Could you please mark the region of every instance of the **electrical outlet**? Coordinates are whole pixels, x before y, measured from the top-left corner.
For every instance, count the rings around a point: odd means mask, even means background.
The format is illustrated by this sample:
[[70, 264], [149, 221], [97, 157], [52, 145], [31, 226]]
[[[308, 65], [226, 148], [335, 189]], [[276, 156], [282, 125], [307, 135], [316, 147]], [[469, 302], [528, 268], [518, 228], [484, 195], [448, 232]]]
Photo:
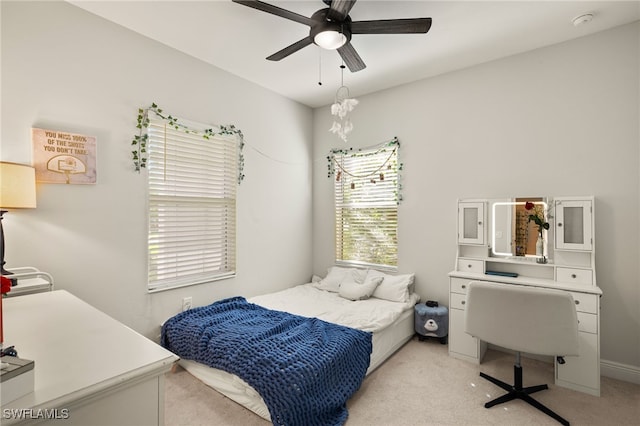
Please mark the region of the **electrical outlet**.
[[184, 297], [182, 301], [182, 311], [184, 311], [188, 310], [192, 308], [192, 297]]

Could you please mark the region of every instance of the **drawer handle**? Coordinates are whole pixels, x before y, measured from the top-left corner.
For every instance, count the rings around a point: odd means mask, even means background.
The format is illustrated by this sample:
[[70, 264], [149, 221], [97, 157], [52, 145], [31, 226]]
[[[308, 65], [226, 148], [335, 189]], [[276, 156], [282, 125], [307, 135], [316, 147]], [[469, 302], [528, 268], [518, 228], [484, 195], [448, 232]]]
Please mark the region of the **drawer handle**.
[[577, 279], [577, 275], [575, 274], [571, 274], [571, 278], [575, 279], [576, 277]]
[[580, 304], [580, 301], [579, 300], [575, 300], [575, 304], [578, 305]]
[[481, 227], [482, 223], [481, 220], [480, 222], [479, 220], [478, 225], [480, 225]]
[[563, 226], [562, 223], [558, 223], [558, 227], [562, 227]]
[[466, 289], [466, 285], [462, 285], [461, 287], [462, 289]]
[[468, 264], [467, 266], [468, 268], [472, 268], [472, 264]]
[[462, 303], [460, 304], [465, 305], [466, 301], [465, 302], [464, 300], [460, 302]]

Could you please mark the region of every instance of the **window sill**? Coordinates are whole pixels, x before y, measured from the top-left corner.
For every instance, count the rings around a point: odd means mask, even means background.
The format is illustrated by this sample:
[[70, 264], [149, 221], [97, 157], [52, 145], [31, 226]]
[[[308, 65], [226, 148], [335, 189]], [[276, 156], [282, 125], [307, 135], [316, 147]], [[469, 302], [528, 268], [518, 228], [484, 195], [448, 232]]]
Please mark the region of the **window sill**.
[[178, 284], [171, 284], [159, 285], [152, 288], [148, 288], [148, 293], [151, 294], [186, 287], [204, 284], [211, 283], [218, 281], [237, 277], [236, 276], [236, 272], [230, 272], [230, 273], [191, 282], [182, 283]]

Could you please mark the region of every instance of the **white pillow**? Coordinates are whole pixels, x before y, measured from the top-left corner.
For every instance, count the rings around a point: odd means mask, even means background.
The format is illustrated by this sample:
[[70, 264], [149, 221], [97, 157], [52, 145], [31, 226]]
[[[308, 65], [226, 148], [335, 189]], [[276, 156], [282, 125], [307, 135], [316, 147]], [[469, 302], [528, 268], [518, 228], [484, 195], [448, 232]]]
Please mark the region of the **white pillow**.
[[384, 278], [382, 282], [375, 290], [372, 296], [376, 298], [403, 303], [409, 301], [409, 286], [413, 285], [414, 278], [414, 274], [391, 275], [375, 270], [369, 270], [366, 278], [373, 277], [382, 277]]
[[347, 277], [341, 284], [339, 291], [339, 296], [353, 301], [360, 300], [365, 300], [371, 297], [378, 285], [383, 281], [383, 277], [367, 277], [363, 283], [358, 283], [353, 276]]
[[341, 284], [347, 276], [354, 274], [356, 282], [363, 282], [366, 276], [366, 270], [361, 270], [354, 268], [348, 268], [333, 266], [328, 269], [327, 276], [318, 283], [314, 283], [314, 287], [323, 290], [333, 292], [338, 292]]

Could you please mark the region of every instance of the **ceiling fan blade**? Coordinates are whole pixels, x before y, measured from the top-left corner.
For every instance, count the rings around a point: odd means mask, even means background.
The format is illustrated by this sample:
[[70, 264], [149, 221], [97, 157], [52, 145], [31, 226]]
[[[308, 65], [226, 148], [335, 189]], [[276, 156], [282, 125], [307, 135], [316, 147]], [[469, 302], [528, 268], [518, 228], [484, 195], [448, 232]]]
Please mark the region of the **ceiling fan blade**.
[[297, 22], [310, 26], [315, 23], [313, 20], [307, 17], [273, 5], [261, 1], [253, 0], [231, 0], [234, 2], [243, 5], [281, 17]]
[[356, 21], [351, 23], [351, 34], [397, 34], [420, 33], [427, 33], [431, 27], [432, 19], [430, 18], [410, 18], [408, 19], [372, 20], [368, 21]]
[[277, 52], [266, 58], [268, 60], [274, 61], [278, 61], [284, 58], [313, 43], [312, 38], [308, 36], [292, 44]]
[[354, 47], [349, 42], [337, 49], [341, 57], [352, 73], [365, 69], [366, 65], [358, 54]]
[[356, 0], [332, 0], [330, 5], [330, 9], [328, 15], [329, 19], [338, 21], [342, 21], [346, 18], [356, 2]]

